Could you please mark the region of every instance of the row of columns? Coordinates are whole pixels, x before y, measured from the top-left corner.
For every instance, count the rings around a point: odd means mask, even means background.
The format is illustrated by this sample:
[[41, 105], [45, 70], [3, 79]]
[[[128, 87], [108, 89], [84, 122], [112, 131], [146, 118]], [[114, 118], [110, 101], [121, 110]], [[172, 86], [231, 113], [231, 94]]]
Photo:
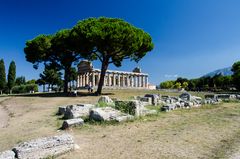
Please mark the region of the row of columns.
[[[114, 73], [110, 72], [110, 73], [107, 72], [105, 76], [104, 86], [113, 87], [138, 87], [147, 88], [148, 86], [148, 77], [147, 75], [137, 74], [132, 74], [118, 73]], [[83, 87], [87, 85], [94, 86], [92, 87], [97, 86], [100, 79], [100, 72], [86, 72], [88, 73], [83, 73], [78, 75], [77, 83], [77, 87]]]

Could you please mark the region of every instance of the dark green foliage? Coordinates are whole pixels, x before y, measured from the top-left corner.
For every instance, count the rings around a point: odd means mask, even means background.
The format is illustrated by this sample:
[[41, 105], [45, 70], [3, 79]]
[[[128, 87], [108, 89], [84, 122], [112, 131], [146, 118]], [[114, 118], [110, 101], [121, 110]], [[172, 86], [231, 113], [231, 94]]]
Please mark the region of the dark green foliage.
[[61, 72], [59, 72], [59, 71], [55, 69], [50, 66], [48, 66], [46, 65], [44, 70], [42, 74], [40, 74], [40, 79], [38, 80], [38, 84], [43, 85], [48, 84], [49, 86], [49, 88], [53, 89], [53, 85], [61, 85]]
[[15, 83], [16, 86], [21, 85], [25, 85], [26, 84], [26, 80], [24, 76], [19, 76], [21, 77], [17, 77]]
[[16, 86], [12, 88], [12, 93], [16, 94], [23, 93], [29, 93], [31, 91], [38, 92], [38, 85], [36, 84], [25, 84], [27, 85], [22, 85]]
[[26, 84], [36, 84], [36, 80], [34, 79], [27, 81]]
[[195, 79], [190, 79], [190, 80], [182, 78], [179, 78], [175, 81], [167, 81], [163, 82], [160, 84], [160, 88], [166, 89], [173, 88], [173, 86], [177, 83], [183, 82], [181, 83], [182, 87], [186, 81], [188, 85], [187, 85], [186, 89], [188, 90], [195, 91], [217, 91], [228, 90], [232, 88], [233, 86], [232, 78], [233, 77], [229, 76], [216, 75], [212, 77], [203, 77]]
[[135, 115], [135, 104], [134, 106], [133, 102], [129, 101], [115, 101], [115, 108], [121, 111], [122, 112], [132, 115]]
[[240, 61], [239, 61], [235, 63], [234, 63], [232, 67], [233, 74], [232, 77], [233, 82], [235, 86], [239, 91], [240, 89]]
[[2, 58], [0, 61], [0, 92], [2, 93], [3, 90], [6, 89], [6, 77], [5, 66], [4, 61]]
[[28, 41], [27, 42], [24, 51], [25, 52], [27, 61], [28, 61], [34, 64], [34, 68], [38, 68], [39, 63], [44, 63], [46, 67], [47, 66], [51, 66], [51, 69], [53, 69], [57, 71], [64, 70], [64, 92], [68, 92], [68, 82], [70, 82], [71, 77], [72, 65], [76, 62], [78, 62], [81, 57], [79, 53], [72, 51], [71, 47], [70, 30], [64, 29], [66, 30], [61, 30], [55, 34], [53, 35], [41, 35], [32, 40]]
[[[81, 52], [85, 58], [92, 59], [96, 58], [102, 62], [100, 79], [98, 87], [97, 94], [101, 94], [105, 74], [109, 64], [113, 63], [115, 66], [120, 67], [124, 59], [129, 59], [133, 60], [137, 62], [146, 55], [146, 53], [153, 49], [153, 45], [152, 40], [150, 35], [141, 29], [137, 28], [121, 19], [100, 17], [101, 18], [91, 18], [81, 21], [72, 29], [71, 38], [75, 42], [73, 46], [76, 51]], [[84, 44], [85, 52], [82, 52], [83, 48], [78, 44]]]
[[8, 72], [8, 81], [7, 86], [8, 84], [8, 88], [11, 92], [12, 87], [15, 85], [16, 73], [16, 66], [14, 61], [13, 60], [10, 64]]

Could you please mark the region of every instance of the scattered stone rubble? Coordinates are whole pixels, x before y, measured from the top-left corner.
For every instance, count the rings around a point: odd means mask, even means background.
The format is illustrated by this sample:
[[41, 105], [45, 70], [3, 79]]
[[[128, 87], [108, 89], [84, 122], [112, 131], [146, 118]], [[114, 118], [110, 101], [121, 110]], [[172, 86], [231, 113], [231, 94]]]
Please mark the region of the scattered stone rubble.
[[72, 150], [74, 150], [74, 143], [73, 138], [71, 135], [67, 134], [57, 135], [59, 136], [46, 137], [37, 139], [26, 142], [21, 143], [16, 146], [11, 150], [5, 151], [1, 153], [0, 154], [0, 159], [38, 159], [52, 157], [56, 157]]
[[64, 118], [68, 119], [63, 122], [62, 128], [66, 129], [72, 126], [76, 126], [85, 124], [82, 117], [87, 118], [98, 121], [112, 121], [112, 120], [120, 122], [133, 119], [135, 117], [143, 116], [151, 114], [157, 114], [157, 110], [151, 110], [146, 108], [146, 106], [155, 106], [162, 105], [161, 110], [164, 111], [169, 111], [174, 110], [180, 108], [187, 108], [198, 107], [204, 104], [217, 104], [223, 100], [220, 99], [240, 99], [240, 96], [236, 95], [224, 94], [206, 95], [204, 100], [200, 97], [194, 96], [187, 92], [183, 92], [179, 97], [154, 94], [147, 94], [143, 96], [135, 96], [134, 99], [136, 100], [129, 100], [125, 101], [117, 99], [114, 100], [107, 96], [101, 96], [98, 101], [99, 104], [101, 102], [106, 103], [107, 107], [98, 107], [97, 108], [98, 104], [94, 105], [90, 104], [79, 104], [75, 105], [63, 106], [59, 107], [58, 115], [64, 114]]

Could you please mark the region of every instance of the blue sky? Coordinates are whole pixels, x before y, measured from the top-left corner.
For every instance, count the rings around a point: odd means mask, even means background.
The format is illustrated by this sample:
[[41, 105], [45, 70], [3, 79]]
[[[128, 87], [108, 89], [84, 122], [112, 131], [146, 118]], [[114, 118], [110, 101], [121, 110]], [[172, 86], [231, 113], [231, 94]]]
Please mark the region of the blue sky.
[[[149, 73], [151, 83], [158, 84], [162, 81], [173, 79], [177, 77], [197, 78], [213, 70], [230, 66], [236, 61], [240, 60], [240, 0], [138, 0], [100, 0], [90, 0], [86, 1], [72, 0], [0, 0], [0, 58], [4, 58], [7, 69], [11, 60], [15, 60], [17, 67], [17, 76], [24, 75], [27, 79], [38, 78], [42, 70], [34, 70], [31, 63], [26, 62], [23, 50], [26, 40], [31, 39], [40, 34], [50, 34], [65, 28], [70, 28], [75, 25], [78, 21], [90, 17], [97, 17], [101, 16], [121, 18], [138, 27], [143, 29], [152, 36], [155, 48], [137, 64], [135, 62], [125, 61], [120, 69], [111, 65], [110, 69], [130, 71], [136, 66], [140, 66], [143, 72]], [[95, 67], [100, 67], [99, 62], [94, 62]]]

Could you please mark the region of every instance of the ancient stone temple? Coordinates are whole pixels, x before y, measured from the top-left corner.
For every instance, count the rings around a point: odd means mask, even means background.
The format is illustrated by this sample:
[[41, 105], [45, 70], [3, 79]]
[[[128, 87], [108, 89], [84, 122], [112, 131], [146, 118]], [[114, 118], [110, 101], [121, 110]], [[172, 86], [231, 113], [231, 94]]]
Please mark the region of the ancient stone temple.
[[[130, 88], [131, 89], [148, 89], [148, 74], [142, 73], [141, 74], [141, 69], [137, 67], [132, 71], [134, 72], [117, 71], [113, 70], [107, 70], [106, 72], [104, 84], [103, 88], [116, 89]], [[77, 88], [82, 88], [88, 85], [92, 86], [93, 87], [97, 87], [99, 82], [100, 78], [101, 69], [97, 69], [93, 68], [93, 66], [91, 62], [87, 61], [83, 60], [85, 61], [81, 61], [78, 65], [78, 73], [77, 84]]]

